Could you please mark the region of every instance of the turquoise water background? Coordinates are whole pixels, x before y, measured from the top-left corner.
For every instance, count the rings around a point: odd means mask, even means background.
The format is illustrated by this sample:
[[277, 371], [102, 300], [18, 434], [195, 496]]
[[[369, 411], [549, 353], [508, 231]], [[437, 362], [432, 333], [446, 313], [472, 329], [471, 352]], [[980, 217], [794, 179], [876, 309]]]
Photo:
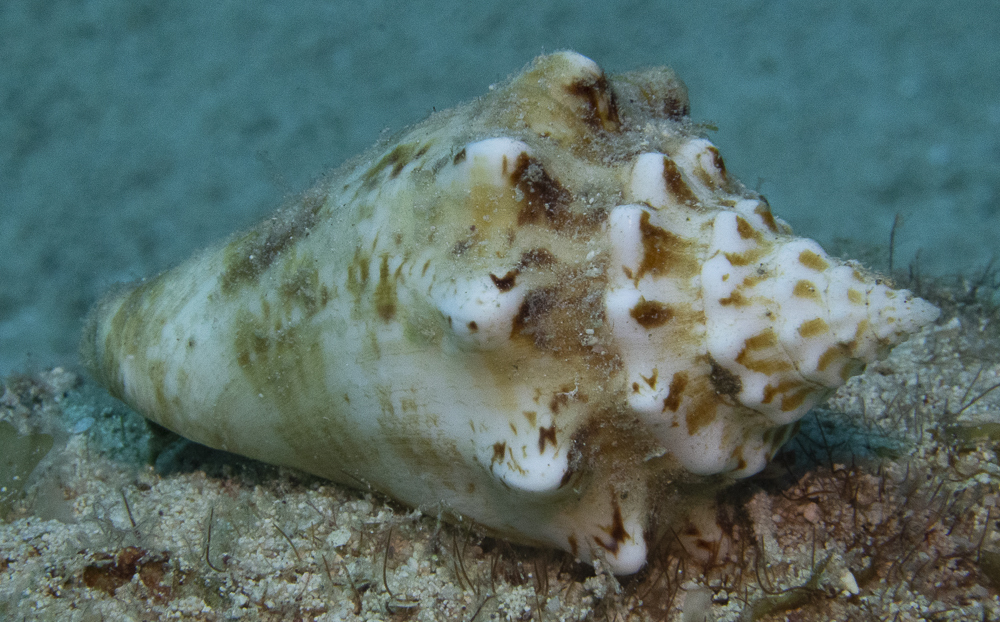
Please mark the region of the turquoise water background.
[[543, 52], [572, 48], [593, 58], [610, 73], [648, 65], [671, 64], [690, 87], [693, 119], [718, 125], [715, 140], [731, 172], [768, 197], [775, 212], [834, 252], [863, 256], [884, 270], [889, 233], [898, 213], [896, 266], [906, 266], [919, 254], [920, 271], [931, 274], [976, 273], [997, 253], [1000, 228], [1000, 4], [993, 0], [677, 2], [399, 2], [373, 1], [201, 2], [194, 0], [8, 0], [0, 9], [0, 373], [74, 362], [77, 336], [87, 307], [112, 283], [155, 274], [208, 243], [263, 218], [288, 195], [305, 188], [323, 172], [366, 148], [381, 135], [484, 92]]

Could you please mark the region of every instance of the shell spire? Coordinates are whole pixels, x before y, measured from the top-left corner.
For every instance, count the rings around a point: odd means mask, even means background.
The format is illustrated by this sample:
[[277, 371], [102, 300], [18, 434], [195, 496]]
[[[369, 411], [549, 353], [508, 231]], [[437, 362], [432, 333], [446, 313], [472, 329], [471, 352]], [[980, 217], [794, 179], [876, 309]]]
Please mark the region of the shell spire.
[[143, 415], [197, 442], [356, 485], [359, 481], [426, 512], [471, 518], [493, 533], [527, 543], [559, 547], [584, 560], [603, 559], [615, 573], [634, 573], [645, 563], [647, 540], [668, 521], [684, 519], [686, 483], [708, 474], [749, 475], [761, 469], [792, 432], [795, 421], [853, 374], [938, 316], [938, 309], [903, 290], [894, 290], [853, 263], [836, 260], [774, 216], [765, 200], [728, 176], [716, 147], [691, 130], [686, 90], [672, 71], [663, 67], [608, 77], [592, 60], [570, 51], [540, 57], [518, 75], [480, 99], [429, 118], [338, 170], [276, 216], [154, 278], [114, 291], [91, 313], [82, 343], [83, 361], [97, 380]]

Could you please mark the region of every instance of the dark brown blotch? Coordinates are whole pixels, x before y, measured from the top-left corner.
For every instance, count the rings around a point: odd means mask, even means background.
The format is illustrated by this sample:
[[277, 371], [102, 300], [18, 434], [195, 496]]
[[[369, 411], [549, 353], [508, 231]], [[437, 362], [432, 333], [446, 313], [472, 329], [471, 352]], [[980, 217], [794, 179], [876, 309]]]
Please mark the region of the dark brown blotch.
[[[743, 446], [739, 446], [732, 451], [731, 457], [736, 460], [736, 466], [737, 470], [744, 470], [747, 466], [747, 462], [743, 454]], [[770, 455], [767, 460], [770, 461]]]
[[667, 156], [663, 157], [663, 176], [666, 187], [670, 195], [678, 202], [683, 205], [695, 207], [699, 202], [697, 197], [686, 183], [681, 172], [674, 161]]
[[852, 355], [852, 349], [849, 343], [838, 343], [828, 348], [819, 358], [817, 362], [817, 370], [822, 372], [834, 362], [844, 359], [849, 359]]
[[644, 328], [648, 329], [658, 327], [667, 323], [674, 315], [673, 311], [666, 305], [657, 301], [647, 301], [644, 297], [640, 297], [640, 299], [637, 303], [630, 311], [631, 317]]
[[522, 411], [522, 414], [525, 418], [529, 425], [529, 426], [533, 427], [536, 425], [537, 415], [537, 411]]
[[550, 266], [558, 262], [556, 258], [549, 250], [542, 248], [534, 248], [526, 251], [522, 254], [517, 266], [518, 269]]
[[664, 276], [671, 274], [677, 276], [692, 276], [700, 271], [693, 248], [691, 243], [673, 233], [655, 225], [650, 222], [650, 213], [644, 210], [640, 220], [640, 231], [643, 247], [643, 258], [635, 277], [636, 282], [648, 273], [657, 276]]
[[801, 387], [803, 382], [797, 380], [793, 380], [788, 379], [779, 381], [777, 385], [767, 384], [764, 388], [761, 403], [766, 404], [771, 404], [775, 397]]
[[771, 250], [773, 244], [758, 239], [758, 243], [752, 246], [742, 253], [728, 252], [723, 253], [724, 257], [735, 267], [745, 266], [759, 263], [764, 256]]
[[745, 349], [750, 350], [758, 350], [772, 347], [777, 345], [778, 341], [776, 334], [772, 328], [767, 328], [759, 333], [746, 339], [745, 342]]
[[749, 304], [749, 301], [743, 296], [739, 290], [734, 290], [729, 297], [719, 299], [719, 304], [723, 306], [733, 305], [739, 307], [745, 306]]
[[668, 388], [668, 394], [664, 401], [664, 411], [676, 412], [680, 405], [683, 395], [688, 383], [688, 376], [686, 372], [676, 372], [672, 378]]
[[621, 126], [617, 103], [605, 77], [602, 75], [596, 79], [590, 78], [572, 83], [566, 86], [566, 91], [584, 103], [584, 113], [580, 116], [584, 122], [594, 129], [615, 132], [619, 131]]
[[616, 499], [614, 499], [614, 506], [611, 525], [606, 527], [601, 525], [601, 528], [611, 539], [610, 543], [602, 541], [600, 538], [594, 537], [596, 543], [609, 552], [613, 554], [617, 554], [621, 544], [631, 537], [629, 533], [625, 530], [623, 519], [620, 507]]
[[[793, 369], [791, 362], [786, 357], [780, 348], [777, 336], [771, 327], [766, 329], [755, 335], [746, 339], [743, 347], [735, 359], [737, 363], [753, 371], [768, 375]], [[754, 353], [762, 350], [771, 350], [762, 355]]]
[[567, 393], [563, 392], [556, 392], [550, 401], [549, 406], [550, 410], [555, 414], [559, 413], [560, 408], [568, 404], [569, 400]]
[[692, 401], [685, 415], [685, 420], [687, 431], [690, 436], [694, 436], [703, 428], [711, 424], [715, 421], [719, 402], [718, 396], [713, 394], [701, 392], [699, 391], [697, 398]]
[[724, 179], [727, 175], [726, 167], [723, 159], [718, 149], [714, 146], [709, 146], [708, 150], [712, 158], [712, 163], [719, 171]]
[[803, 322], [799, 327], [797, 331], [803, 338], [810, 338], [827, 333], [830, 330], [828, 324], [821, 318], [816, 318]]
[[560, 481], [558, 488], [561, 489], [568, 485], [573, 479], [574, 474], [575, 474], [573, 470], [570, 469], [565, 471]]
[[639, 375], [647, 384], [650, 388], [655, 389], [657, 384], [658, 376], [658, 369], [654, 369], [650, 377]]
[[661, 109], [663, 113], [669, 118], [675, 120], [682, 120], [690, 115], [690, 106], [686, 97], [675, 96], [663, 97]]
[[398, 277], [398, 270], [396, 275], [390, 275], [388, 263], [389, 259], [388, 254], [382, 254], [379, 275], [379, 280], [376, 286], [374, 294], [375, 300], [375, 307], [378, 314], [385, 322], [389, 322], [395, 317], [397, 300], [396, 285], [396, 281]]
[[555, 447], [557, 442], [556, 437], [556, 428], [554, 424], [547, 428], [539, 427], [539, 452], [544, 453], [547, 444], [550, 443]]
[[737, 225], [737, 232], [742, 239], [760, 239], [760, 233], [747, 221], [743, 217], [736, 215]]
[[824, 271], [830, 267], [830, 264], [818, 254], [808, 249], [805, 249], [799, 254], [798, 259], [801, 264], [813, 270], [820, 272]]
[[398, 145], [385, 155], [364, 174], [363, 181], [364, 187], [370, 189], [377, 185], [380, 173], [387, 168], [390, 168], [390, 178], [396, 178], [407, 165], [427, 152], [429, 146], [419, 146], [413, 142]]
[[711, 370], [709, 378], [712, 385], [717, 394], [730, 396], [734, 398], [742, 391], [742, 381], [738, 376], [720, 365], [712, 359], [711, 364]]
[[546, 172], [539, 162], [525, 153], [521, 153], [515, 161], [510, 177], [511, 181], [523, 194], [523, 205], [517, 216], [517, 226], [532, 224], [550, 227], [558, 231], [566, 229], [573, 223], [573, 215], [569, 208], [572, 198], [569, 192]]
[[498, 277], [491, 273], [489, 275], [494, 284], [500, 292], [505, 293], [511, 290], [516, 284], [516, 278], [520, 272], [516, 269], [508, 271], [503, 277]]
[[491, 462], [491, 466], [498, 462], [502, 463], [505, 457], [506, 453], [506, 442], [501, 441], [494, 443], [493, 448], [493, 456]]
[[527, 291], [511, 327], [511, 339], [523, 342], [529, 339], [537, 349], [563, 354], [571, 352], [587, 356], [601, 357], [604, 353], [595, 350], [589, 340], [581, 338], [581, 332], [588, 326], [600, 326], [604, 320], [604, 292], [607, 282], [603, 275], [594, 276], [581, 269], [563, 270], [555, 276], [555, 285]]
[[761, 203], [754, 208], [754, 213], [760, 216], [769, 230], [775, 233], [779, 233], [779, 228], [777, 222], [770, 209], [769, 205], [765, 199], [762, 196], [760, 199]]
[[356, 249], [350, 265], [347, 268], [347, 289], [354, 297], [356, 301], [359, 301], [362, 294], [368, 283], [370, 267], [369, 269], [370, 256], [365, 253], [358, 247]]
[[817, 302], [822, 302], [821, 296], [814, 283], [813, 282], [804, 279], [797, 281], [797, 282], [793, 289], [793, 296], [801, 298], [813, 299]]
[[[553, 306], [554, 298], [553, 291], [547, 288], [542, 288], [527, 293], [518, 311], [512, 322], [512, 337], [523, 335], [535, 335], [544, 315], [548, 313]], [[540, 334], [535, 339], [541, 338]]]
[[793, 393], [783, 395], [780, 403], [780, 407], [783, 412], [789, 412], [797, 409], [803, 405], [816, 391], [811, 387], [804, 387]]

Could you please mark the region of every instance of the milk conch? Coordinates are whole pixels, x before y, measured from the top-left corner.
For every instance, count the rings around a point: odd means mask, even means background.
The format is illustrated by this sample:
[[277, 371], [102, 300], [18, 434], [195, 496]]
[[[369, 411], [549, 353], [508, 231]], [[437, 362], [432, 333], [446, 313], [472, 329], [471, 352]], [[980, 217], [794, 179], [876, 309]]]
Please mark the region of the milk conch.
[[662, 67], [607, 77], [593, 61], [571, 51], [539, 57], [520, 74], [471, 103], [438, 113], [343, 166], [270, 219], [158, 276], [110, 293], [90, 314], [81, 350], [86, 367], [110, 392], [150, 419], [196, 442], [355, 485], [365, 485], [431, 514], [472, 519], [492, 533], [521, 542], [561, 548], [586, 561], [602, 560], [614, 573], [633, 573], [645, 564], [648, 541], [685, 505], [683, 487], [711, 473], [743, 478], [760, 470], [794, 431], [796, 421], [834, 389], [939, 315], [937, 308], [903, 290], [892, 289], [855, 263], [835, 259], [773, 215], [765, 199], [728, 176], [718, 151], [689, 120], [686, 90], [671, 70]]

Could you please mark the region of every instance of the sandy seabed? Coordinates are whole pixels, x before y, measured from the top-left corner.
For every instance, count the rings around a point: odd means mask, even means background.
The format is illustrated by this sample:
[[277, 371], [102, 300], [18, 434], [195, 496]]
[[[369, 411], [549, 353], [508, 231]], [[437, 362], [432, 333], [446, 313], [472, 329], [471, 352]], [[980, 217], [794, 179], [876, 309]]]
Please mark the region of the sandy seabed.
[[0, 394], [0, 617], [6, 620], [498, 620], [728, 620], [1000, 620], [1000, 464], [1000, 313], [984, 299], [983, 289], [968, 281], [923, 293], [942, 306], [944, 317], [850, 382], [804, 420], [803, 429], [763, 473], [726, 488], [719, 494], [713, 554], [693, 557], [684, 550], [684, 526], [654, 546], [648, 566], [635, 576], [617, 578], [558, 552], [519, 547], [481, 535], [474, 525], [448, 525], [432, 515], [402, 507], [379, 495], [342, 487], [296, 471], [276, 468], [200, 447], [154, 428], [77, 373], [63, 368], [7, 378]]

